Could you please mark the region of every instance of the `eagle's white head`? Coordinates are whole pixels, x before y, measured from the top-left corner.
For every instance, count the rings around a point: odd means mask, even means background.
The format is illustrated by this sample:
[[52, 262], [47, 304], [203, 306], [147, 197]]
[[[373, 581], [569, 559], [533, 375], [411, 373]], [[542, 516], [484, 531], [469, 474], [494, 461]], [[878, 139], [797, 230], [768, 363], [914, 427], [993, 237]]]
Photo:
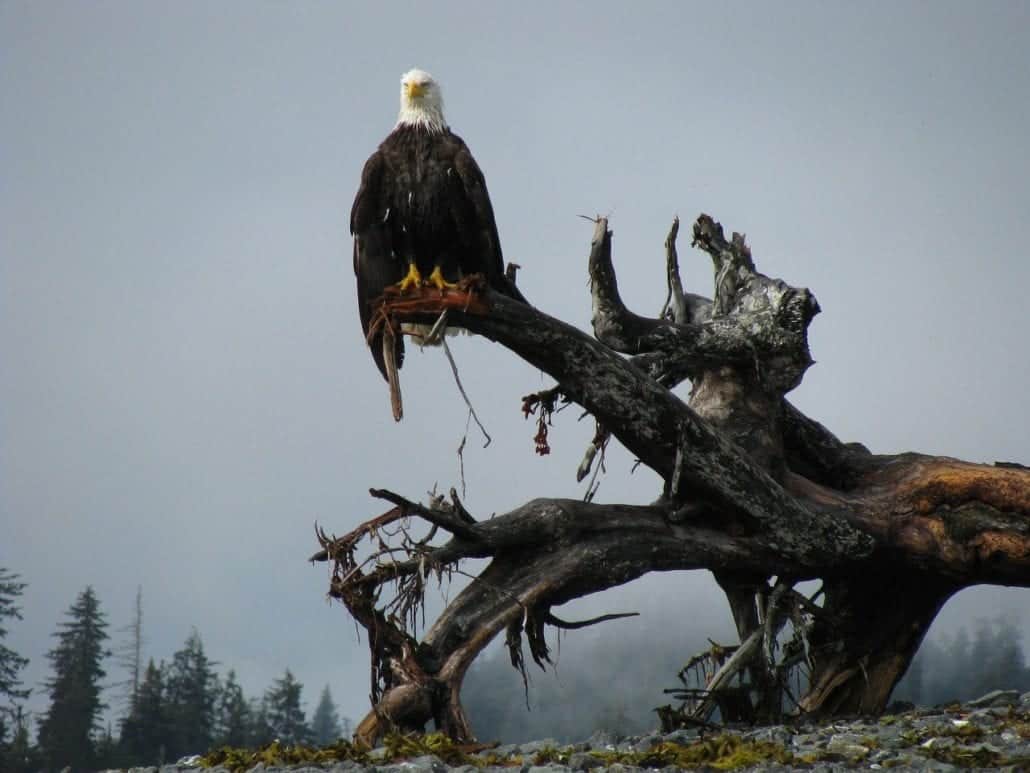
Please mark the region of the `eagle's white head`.
[[416, 68], [408, 71], [401, 79], [400, 108], [397, 125], [419, 126], [437, 132], [445, 130], [447, 126], [443, 113], [443, 100], [439, 85], [429, 73]]

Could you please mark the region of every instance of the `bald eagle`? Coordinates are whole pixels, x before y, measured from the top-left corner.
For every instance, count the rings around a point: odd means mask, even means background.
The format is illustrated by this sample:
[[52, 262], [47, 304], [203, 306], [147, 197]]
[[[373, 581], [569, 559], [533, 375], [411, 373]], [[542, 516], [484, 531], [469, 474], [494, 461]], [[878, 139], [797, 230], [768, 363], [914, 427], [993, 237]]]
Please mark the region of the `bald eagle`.
[[[393, 285], [402, 293], [424, 285], [442, 289], [471, 274], [482, 274], [490, 288], [524, 302], [524, 297], [505, 276], [502, 252], [484, 176], [463, 140], [451, 131], [444, 118], [441, 89], [430, 74], [414, 68], [402, 76], [398, 124], [365, 163], [349, 222], [354, 241], [353, 256], [360, 321], [367, 340], [373, 313], [372, 302]], [[385, 364], [381, 331], [369, 343], [373, 357], [382, 375], [389, 380]], [[398, 334], [395, 339], [395, 361], [399, 368], [403, 359], [403, 340]]]

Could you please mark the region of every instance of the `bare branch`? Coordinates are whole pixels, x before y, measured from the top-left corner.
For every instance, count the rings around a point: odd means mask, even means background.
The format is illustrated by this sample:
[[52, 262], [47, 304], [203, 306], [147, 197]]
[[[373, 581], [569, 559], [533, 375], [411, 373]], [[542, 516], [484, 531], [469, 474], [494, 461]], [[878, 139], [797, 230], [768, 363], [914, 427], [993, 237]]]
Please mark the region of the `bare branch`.
[[480, 542], [480, 537], [475, 528], [461, 518], [449, 512], [437, 509], [428, 508], [420, 504], [407, 499], [389, 490], [372, 488], [368, 492], [374, 497], [388, 501], [393, 503], [403, 510], [405, 514], [412, 514], [417, 515], [427, 521], [442, 528], [460, 538], [473, 542]]
[[795, 499], [787, 496], [769, 476], [678, 399], [631, 364], [612, 353], [610, 349], [568, 325], [526, 305], [488, 291], [487, 298], [492, 310], [486, 316], [470, 313], [462, 315], [461, 325], [505, 345], [531, 364], [555, 376], [563, 393], [579, 402], [639, 458], [664, 477], [671, 476], [681, 438], [683, 450], [683, 480], [698, 497], [709, 498], [735, 512], [742, 513], [776, 532], [782, 548], [806, 565], [805, 554], [825, 559], [825, 552], [853, 560], [867, 552], [871, 544], [858, 532], [836, 518], [807, 512]]
[[640, 344], [641, 340], [658, 328], [666, 326], [663, 322], [634, 314], [627, 309], [619, 294], [617, 281], [611, 256], [611, 232], [607, 229], [608, 222], [606, 218], [597, 218], [589, 258], [589, 270], [593, 310], [592, 326], [597, 339], [619, 351], [630, 353], [641, 351]]
[[665, 243], [666, 252], [667, 296], [666, 301], [659, 316], [663, 318], [669, 318], [677, 324], [685, 324], [691, 322], [681, 280], [676, 242], [680, 223], [678, 216], [674, 219]]

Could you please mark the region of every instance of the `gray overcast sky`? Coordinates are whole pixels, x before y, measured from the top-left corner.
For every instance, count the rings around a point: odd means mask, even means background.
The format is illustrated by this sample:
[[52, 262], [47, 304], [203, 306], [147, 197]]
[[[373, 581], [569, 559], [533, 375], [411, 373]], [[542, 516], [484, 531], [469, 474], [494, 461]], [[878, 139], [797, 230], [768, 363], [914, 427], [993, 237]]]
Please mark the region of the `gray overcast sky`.
[[[811, 328], [815, 365], [792, 399], [813, 418], [879, 452], [917, 450], [981, 461], [1030, 459], [1030, 358], [1028, 350], [1030, 123], [1030, 5], [1023, 3], [523, 3], [11, 2], [0, 7], [0, 560], [30, 584], [8, 643], [33, 659], [26, 678], [34, 685], [46, 677], [50, 634], [78, 591], [93, 583], [114, 629], [129, 622], [136, 585], [143, 585], [147, 655], [166, 660], [196, 625], [211, 657], [237, 669], [249, 696], [259, 694], [289, 665], [304, 684], [309, 711], [327, 681], [345, 713], [357, 719], [367, 708], [367, 655], [343, 609], [325, 603], [326, 571], [305, 562], [315, 549], [314, 520], [339, 534], [385, 508], [367, 496], [368, 486], [386, 486], [418, 498], [432, 486], [454, 486], [466, 411], [440, 352], [413, 353], [403, 371], [407, 419], [393, 424], [384, 385], [364, 347], [356, 314], [347, 219], [362, 163], [395, 121], [399, 75], [414, 65], [430, 70], [442, 83], [450, 123], [468, 142], [487, 175], [506, 256], [524, 266], [519, 283], [540, 308], [585, 328], [590, 320], [585, 265], [591, 226], [576, 215], [610, 214], [623, 296], [640, 313], [655, 313], [664, 299], [662, 242], [674, 213], [689, 222], [702, 210], [749, 236], [760, 271], [812, 289], [824, 309]], [[466, 338], [453, 343], [466, 386], [495, 443], [466, 450], [467, 505], [478, 515], [504, 511], [535, 495], [581, 495], [572, 475], [592, 428], [568, 411], [555, 424], [552, 456], [536, 458], [518, 398], [550, 381], [486, 340]], [[660, 605], [727, 625], [721, 599], [704, 573], [653, 577], [583, 607], [638, 610], [660, 623]], [[657, 494], [656, 476], [615, 452], [598, 499], [647, 502]], [[1027, 591], [969, 591], [943, 613], [946, 620], [1027, 608]], [[684, 242], [680, 247], [688, 288], [710, 296], [710, 264]]]

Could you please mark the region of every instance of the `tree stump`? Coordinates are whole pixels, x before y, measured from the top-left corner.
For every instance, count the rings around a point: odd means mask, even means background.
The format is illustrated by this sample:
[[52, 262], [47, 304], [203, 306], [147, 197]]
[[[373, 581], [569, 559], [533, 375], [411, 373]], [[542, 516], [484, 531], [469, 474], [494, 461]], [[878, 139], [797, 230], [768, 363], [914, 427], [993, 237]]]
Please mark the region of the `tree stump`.
[[[702, 214], [693, 225], [693, 245], [712, 256], [715, 288], [711, 299], [685, 292], [679, 276], [675, 221], [666, 243], [668, 300], [657, 319], [633, 314], [620, 299], [606, 218], [597, 218], [588, 261], [593, 309], [593, 337], [524, 303], [473, 285], [412, 300], [383, 299], [381, 311], [388, 322], [431, 322], [446, 308], [452, 322], [494, 341], [556, 379], [555, 388], [523, 398], [525, 410], [542, 412], [538, 445], [546, 448], [546, 415], [560, 400], [577, 402], [597, 420], [598, 432], [579, 473], [585, 475], [603, 444], [612, 436], [665, 481], [653, 505], [641, 506], [539, 498], [489, 520], [476, 521], [455, 495], [423, 505], [388, 491], [371, 491], [394, 506], [340, 539], [321, 532], [318, 559], [333, 562], [330, 592], [368, 632], [372, 661], [371, 710], [357, 729], [356, 737], [371, 745], [388, 729], [422, 730], [429, 720], [455, 740], [471, 741], [474, 733], [460, 701], [461, 682], [472, 660], [503, 630], [514, 667], [524, 671], [523, 638], [538, 665], [549, 661], [545, 627], [576, 627], [603, 621], [562, 622], [550, 610], [572, 599], [625, 583], [652, 571], [709, 568], [725, 592], [742, 642], [755, 642], [749, 662], [756, 719], [778, 712], [779, 690], [770, 656], [776, 633], [788, 618], [804, 631], [810, 679], [797, 709], [819, 715], [881, 712], [941, 606], [955, 591], [981, 582], [1030, 588], [1030, 470], [1015, 463], [989, 466], [918, 454], [874, 455], [859, 444], [844, 443], [785, 399], [811, 365], [807, 328], [820, 309], [812, 292], [760, 274], [741, 234], [727, 240], [719, 223]], [[428, 577], [450, 573], [462, 558], [492, 559], [418, 641], [412, 633]], [[813, 578], [823, 582], [821, 600], [806, 599], [793, 585]], [[670, 391], [685, 379], [693, 386], [687, 403]], [[410, 519], [426, 521], [431, 534], [416, 540]]]

